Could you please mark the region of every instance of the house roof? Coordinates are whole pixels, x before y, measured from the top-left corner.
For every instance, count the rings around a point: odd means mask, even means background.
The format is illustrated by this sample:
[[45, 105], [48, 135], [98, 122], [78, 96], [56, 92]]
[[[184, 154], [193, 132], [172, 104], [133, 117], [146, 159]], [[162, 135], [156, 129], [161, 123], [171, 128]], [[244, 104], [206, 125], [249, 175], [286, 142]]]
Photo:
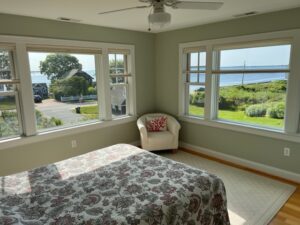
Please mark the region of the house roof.
[[87, 73], [79, 69], [73, 69], [71, 70], [64, 75], [65, 78], [70, 78], [74, 76], [79, 76], [83, 77], [88, 80], [93, 80], [94, 78]]

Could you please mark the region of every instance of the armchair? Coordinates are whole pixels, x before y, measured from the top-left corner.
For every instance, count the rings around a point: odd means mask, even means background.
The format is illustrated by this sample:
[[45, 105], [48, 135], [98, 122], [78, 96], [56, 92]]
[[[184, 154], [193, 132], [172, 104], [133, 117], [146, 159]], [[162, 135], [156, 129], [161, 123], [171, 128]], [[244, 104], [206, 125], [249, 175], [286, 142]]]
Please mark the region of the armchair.
[[[137, 121], [137, 125], [140, 132], [141, 141], [141, 145], [143, 149], [151, 151], [156, 150], [162, 150], [171, 149], [173, 150], [178, 148], [178, 141], [179, 131], [181, 127], [177, 120], [173, 117], [169, 115], [160, 113], [154, 113], [150, 114], [146, 114], [140, 117]], [[146, 117], [155, 117], [158, 116], [166, 116], [167, 118], [167, 130], [165, 131], [153, 132], [149, 132], [147, 131], [146, 122]]]

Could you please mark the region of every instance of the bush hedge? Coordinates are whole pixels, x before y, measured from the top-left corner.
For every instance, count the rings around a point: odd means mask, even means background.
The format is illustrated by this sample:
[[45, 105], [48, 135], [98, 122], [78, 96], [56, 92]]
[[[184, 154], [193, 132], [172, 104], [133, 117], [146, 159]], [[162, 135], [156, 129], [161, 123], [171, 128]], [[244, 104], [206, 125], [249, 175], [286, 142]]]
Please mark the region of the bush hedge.
[[285, 104], [282, 102], [281, 102], [274, 104], [274, 105], [269, 108], [268, 107], [267, 114], [268, 116], [272, 118], [281, 119], [285, 118], [284, 117], [285, 111]]
[[[2, 111], [0, 118], [0, 137], [2, 137], [14, 135], [19, 133], [19, 123], [17, 117], [17, 112], [15, 111]], [[40, 129], [47, 128], [49, 128], [62, 125], [63, 124], [61, 120], [57, 118], [53, 117], [49, 118], [43, 116], [43, 115], [40, 111], [36, 110], [37, 127]]]
[[88, 92], [89, 83], [82, 77], [77, 77], [75, 76], [67, 79], [63, 79], [52, 81], [50, 87], [50, 91], [53, 93], [54, 97], [57, 101], [61, 101], [61, 97], [78, 96], [82, 95], [86, 95]]
[[267, 105], [263, 104], [255, 104], [257, 105], [252, 105], [246, 108], [245, 113], [247, 116], [252, 117], [264, 117], [266, 115], [267, 109]]
[[[286, 94], [285, 95], [287, 83], [286, 81], [272, 81], [274, 82], [242, 85], [237, 85], [231, 86], [221, 87], [219, 91], [219, 109], [224, 110], [232, 110], [234, 111], [239, 110], [243, 110], [243, 111], [252, 105], [257, 105], [263, 103], [268, 105], [276, 102], [280, 102], [284, 101]], [[205, 96], [204, 89], [199, 89], [190, 94], [190, 105], [203, 106]]]

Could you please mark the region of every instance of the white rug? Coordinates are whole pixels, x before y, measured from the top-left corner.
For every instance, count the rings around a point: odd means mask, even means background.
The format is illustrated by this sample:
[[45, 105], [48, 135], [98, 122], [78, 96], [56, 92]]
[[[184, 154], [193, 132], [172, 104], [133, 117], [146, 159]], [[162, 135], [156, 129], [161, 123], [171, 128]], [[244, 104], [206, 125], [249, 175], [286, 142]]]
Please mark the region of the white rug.
[[229, 215], [230, 219], [232, 225], [263, 225], [268, 224], [291, 195], [294, 191], [295, 187], [272, 179], [257, 175], [253, 173], [232, 167], [210, 160], [181, 151], [179, 151], [175, 154], [165, 152], [159, 154], [173, 160], [181, 162], [197, 168], [205, 170], [218, 176], [222, 179], [225, 185], [227, 194]]

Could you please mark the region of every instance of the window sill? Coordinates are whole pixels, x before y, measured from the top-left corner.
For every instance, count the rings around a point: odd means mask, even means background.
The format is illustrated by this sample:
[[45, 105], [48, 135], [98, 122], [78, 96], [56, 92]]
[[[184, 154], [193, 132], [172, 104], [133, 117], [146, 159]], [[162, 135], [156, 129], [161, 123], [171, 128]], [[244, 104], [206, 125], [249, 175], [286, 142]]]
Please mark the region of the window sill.
[[0, 150], [9, 148], [16, 147], [26, 144], [30, 144], [43, 141], [49, 140], [60, 137], [65, 136], [79, 134], [79, 133], [91, 131], [104, 128], [118, 125], [128, 123], [135, 121], [136, 121], [137, 117], [135, 116], [123, 116], [125, 117], [115, 118], [110, 121], [103, 121], [87, 124], [80, 125], [75, 127], [71, 127], [47, 131], [39, 133], [33, 136], [23, 137], [18, 137], [2, 140], [0, 142]]
[[295, 142], [300, 143], [300, 134], [285, 133], [284, 131], [274, 129], [270, 129], [263, 127], [258, 127], [245, 124], [241, 124], [227, 121], [217, 120], [207, 120], [197, 117], [188, 116], [184, 115], [185, 116], [179, 116], [179, 120], [195, 124], [203, 125], [213, 127], [225, 129], [234, 131], [247, 133], [271, 138], [278, 139]]

